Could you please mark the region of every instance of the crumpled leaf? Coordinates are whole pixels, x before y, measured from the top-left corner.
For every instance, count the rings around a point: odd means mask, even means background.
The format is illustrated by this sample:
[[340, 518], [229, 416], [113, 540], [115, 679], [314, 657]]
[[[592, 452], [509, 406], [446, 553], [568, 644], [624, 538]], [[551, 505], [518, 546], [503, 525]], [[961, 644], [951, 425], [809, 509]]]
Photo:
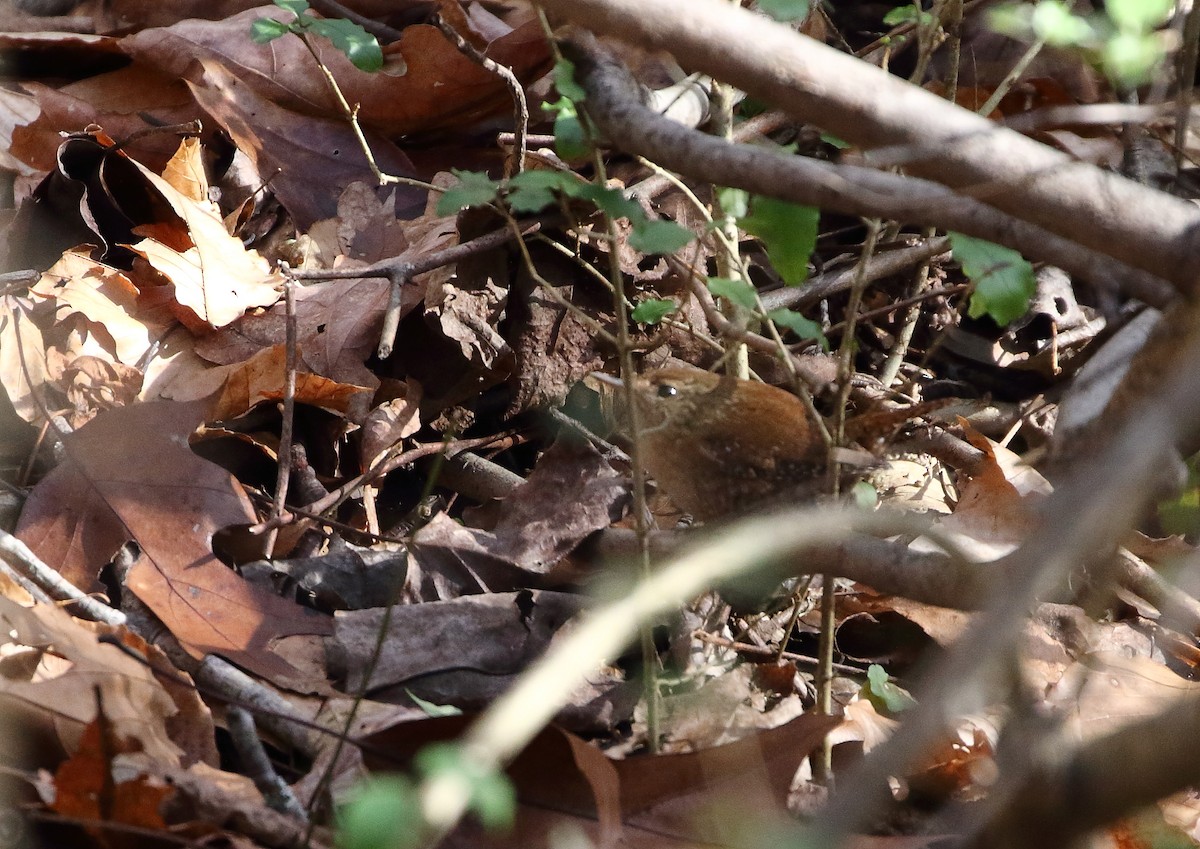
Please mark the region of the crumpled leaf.
[[592, 532], [606, 527], [619, 516], [629, 496], [624, 479], [591, 445], [560, 438], [541, 458], [526, 483], [502, 502], [500, 516], [492, 532], [467, 528], [441, 513], [413, 537], [405, 597], [409, 600], [446, 598], [445, 592], [464, 593], [503, 591], [549, 581], [556, 564]]
[[269, 306], [279, 300], [283, 278], [258, 252], [244, 248], [241, 241], [228, 233], [218, 207], [210, 202], [197, 202], [183, 195], [164, 179], [135, 162], [137, 168], [186, 224], [186, 235], [163, 229], [167, 225], [145, 224], [134, 227], [134, 232], [148, 237], [130, 246], [174, 285], [176, 301], [187, 310], [180, 314], [181, 321], [196, 329], [217, 328], [227, 325], [252, 308]]

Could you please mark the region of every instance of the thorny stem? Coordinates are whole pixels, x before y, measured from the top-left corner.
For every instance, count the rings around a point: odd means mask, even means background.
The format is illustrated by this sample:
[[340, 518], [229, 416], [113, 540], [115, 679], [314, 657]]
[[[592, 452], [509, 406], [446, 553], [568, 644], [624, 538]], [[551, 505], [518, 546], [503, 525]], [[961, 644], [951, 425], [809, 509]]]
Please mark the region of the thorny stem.
[[[843, 332], [839, 353], [839, 388], [836, 412], [834, 445], [842, 446], [845, 436], [846, 407], [851, 389], [857, 317], [866, 283], [865, 266], [874, 252], [882, 225], [879, 219], [870, 219], [862, 255], [846, 309], [846, 326]], [[821, 617], [818, 656], [820, 663], [817, 676], [818, 688], [817, 707], [819, 712], [832, 715], [833, 654], [836, 618], [836, 580], [827, 573], [822, 580]], [[814, 779], [828, 785], [832, 785], [832, 744], [827, 736], [818, 758], [814, 762]], [[829, 466], [832, 491], [837, 494], [839, 485], [838, 464], [831, 452]]]
[[[714, 210], [717, 228], [728, 249], [717, 254], [716, 261], [719, 276], [735, 280], [747, 279], [744, 274], [739, 249], [739, 238], [736, 220], [722, 205], [716, 196], [718, 187], [714, 185], [712, 189], [714, 196]], [[733, 111], [735, 90], [733, 86], [714, 79], [710, 88], [711, 116], [711, 134], [732, 143], [733, 139]], [[744, 341], [737, 341], [726, 370], [741, 379], [747, 379], [749, 375], [748, 347]], [[724, 304], [723, 312], [739, 327], [749, 329], [750, 317], [745, 310], [730, 301]]]
[[[629, 452], [633, 477], [633, 512], [641, 566], [644, 581], [651, 576], [648, 517], [649, 513], [645, 493], [645, 472], [641, 441], [642, 423], [636, 400], [635, 380], [637, 376], [633, 356], [633, 346], [628, 327], [628, 315], [623, 289], [618, 250], [619, 238], [613, 218], [604, 214], [609, 236], [609, 270], [614, 289], [613, 299], [617, 334], [617, 344], [625, 404], [628, 412], [631, 439]], [[660, 725], [658, 682], [658, 657], [654, 643], [652, 622], [639, 622], [639, 631], [647, 727], [647, 747], [652, 754], [658, 754], [660, 747]], [[605, 166], [598, 148], [593, 148], [597, 182], [602, 186], [605, 181]]]
[[[913, 277], [908, 296], [905, 300], [909, 303], [902, 325], [896, 336], [896, 340], [880, 373], [879, 380], [885, 389], [890, 388], [897, 376], [907, 354], [920, 317], [931, 264], [928, 258], [919, 265]], [[925, 239], [932, 239], [937, 233], [933, 228], [929, 228], [922, 234]]]

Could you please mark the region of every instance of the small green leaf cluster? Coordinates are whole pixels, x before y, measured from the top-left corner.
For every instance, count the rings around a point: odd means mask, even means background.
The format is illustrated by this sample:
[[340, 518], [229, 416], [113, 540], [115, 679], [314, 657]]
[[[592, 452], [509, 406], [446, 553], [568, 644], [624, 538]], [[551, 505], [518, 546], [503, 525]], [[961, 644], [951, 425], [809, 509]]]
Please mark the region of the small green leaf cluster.
[[1035, 5], [1009, 4], [993, 9], [989, 23], [997, 31], [1014, 37], [1041, 39], [1051, 46], [1080, 50], [1099, 66], [1110, 80], [1125, 87], [1133, 87], [1147, 83], [1164, 59], [1170, 45], [1171, 33], [1159, 29], [1169, 20], [1174, 8], [1174, 0], [1107, 0], [1104, 13], [1076, 14], [1063, 0], [1040, 0]]
[[[817, 341], [824, 351], [829, 349], [829, 344], [822, 331], [820, 324], [807, 318], [800, 313], [786, 308], [779, 308], [765, 312], [765, 317], [776, 325], [792, 331], [798, 338]], [[713, 277], [707, 280], [708, 289], [713, 294], [749, 311], [756, 310], [758, 303], [756, 289], [747, 280]]]
[[[428, 841], [416, 787], [412, 780], [402, 774], [386, 774], [371, 777], [356, 788], [347, 804], [339, 811], [337, 844], [344, 849], [412, 849]], [[488, 831], [503, 831], [511, 828], [515, 814], [515, 793], [511, 783], [502, 772], [484, 769], [466, 756], [460, 746], [452, 743], [428, 745], [418, 753], [414, 763], [417, 773], [427, 780], [434, 777], [451, 779], [468, 800], [468, 808]]]
[[1164, 533], [1183, 536], [1193, 539], [1200, 537], [1200, 455], [1195, 455], [1186, 460], [1187, 482], [1182, 491], [1174, 497], [1158, 504], [1157, 511], [1159, 522]]
[[888, 26], [898, 26], [902, 24], [911, 23], [921, 26], [931, 26], [936, 20], [932, 13], [922, 10], [918, 4], [908, 4], [891, 9], [882, 19], [884, 24]]
[[560, 57], [553, 71], [554, 86], [560, 96], [557, 101], [544, 103], [542, 109], [555, 115], [553, 131], [556, 151], [561, 158], [571, 160], [584, 158], [592, 151], [589, 138], [576, 105], [585, 101], [587, 91], [574, 79], [575, 64], [564, 57]]
[[988, 314], [998, 325], [1005, 326], [1026, 314], [1037, 284], [1031, 264], [1015, 250], [950, 231], [949, 236], [954, 256], [974, 286], [967, 313], [974, 319]]
[[718, 191], [718, 200], [726, 213], [735, 217], [739, 227], [763, 243], [773, 266], [785, 283], [790, 286], [800, 285], [808, 277], [808, 263], [816, 244], [820, 212], [816, 207], [800, 205], [763, 196], [752, 196], [743, 190], [723, 188]]
[[526, 171], [501, 183], [494, 181], [485, 174], [454, 169], [452, 173], [459, 178], [460, 184], [444, 192], [437, 206], [438, 215], [450, 215], [463, 208], [504, 201], [514, 213], [532, 214], [552, 205], [559, 196], [590, 202], [613, 219], [627, 219], [633, 228], [628, 241], [636, 250], [651, 254], [665, 254], [674, 252], [694, 240], [695, 234], [674, 222], [651, 219], [639, 204], [625, 196], [619, 189], [600, 186], [581, 180], [572, 173], [556, 171]]
[[383, 67], [383, 56], [381, 47], [375, 37], [367, 32], [359, 25], [343, 19], [330, 19], [316, 18], [308, 14], [309, 4], [304, 0], [273, 0], [275, 5], [296, 15], [296, 21], [285, 23], [268, 18], [258, 18], [251, 26], [251, 38], [256, 43], [267, 43], [286, 34], [302, 35], [310, 33], [326, 38], [359, 69], [366, 72], [377, 72]]

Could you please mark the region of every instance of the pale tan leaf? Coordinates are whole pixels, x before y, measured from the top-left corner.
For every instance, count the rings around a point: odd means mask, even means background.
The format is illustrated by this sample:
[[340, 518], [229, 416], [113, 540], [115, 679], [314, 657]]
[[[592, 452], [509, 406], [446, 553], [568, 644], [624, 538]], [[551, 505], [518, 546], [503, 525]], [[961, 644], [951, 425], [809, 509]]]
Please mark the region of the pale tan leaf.
[[[269, 306], [279, 300], [282, 278], [257, 251], [245, 249], [239, 240], [228, 234], [218, 208], [210, 202], [196, 202], [184, 196], [162, 178], [134, 163], [152, 185], [159, 191], [185, 223], [193, 246], [180, 252], [152, 236], [131, 247], [174, 284], [176, 300], [196, 317], [189, 323], [187, 314], [179, 316], [187, 324], [198, 324], [202, 327], [218, 328], [230, 323], [252, 308]], [[141, 227], [133, 229], [140, 234], [154, 234], [156, 228]]]

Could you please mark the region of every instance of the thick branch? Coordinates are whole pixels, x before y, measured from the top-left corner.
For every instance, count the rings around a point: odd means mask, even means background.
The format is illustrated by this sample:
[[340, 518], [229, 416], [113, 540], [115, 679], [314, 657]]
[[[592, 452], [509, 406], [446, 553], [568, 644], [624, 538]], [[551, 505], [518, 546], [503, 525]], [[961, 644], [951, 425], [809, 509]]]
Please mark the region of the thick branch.
[[992, 205], [1057, 234], [1166, 279], [1185, 291], [1195, 287], [1194, 264], [1200, 248], [1200, 212], [1187, 202], [1102, 171], [989, 121], [870, 65], [723, 0], [690, 0], [684, 15], [677, 0], [543, 0], [544, 8], [594, 30], [647, 47], [667, 50], [684, 59], [692, 69], [708, 73], [864, 148], [904, 145], [921, 158], [906, 160], [909, 171], [963, 191], [972, 191]]
[[1160, 304], [1169, 300], [1173, 292], [1161, 279], [1113, 261], [1109, 257], [928, 180], [905, 177], [868, 168], [832, 164], [805, 157], [787, 156], [756, 146], [730, 144], [666, 119], [641, 104], [636, 87], [625, 70], [598, 50], [593, 39], [582, 33], [563, 48], [577, 61], [579, 79], [588, 92], [587, 107], [591, 117], [609, 137], [626, 150], [642, 154], [665, 167], [695, 178], [834, 211], [961, 231], [1016, 248], [1030, 258], [1048, 261], [1094, 282], [1112, 282], [1140, 300]]

